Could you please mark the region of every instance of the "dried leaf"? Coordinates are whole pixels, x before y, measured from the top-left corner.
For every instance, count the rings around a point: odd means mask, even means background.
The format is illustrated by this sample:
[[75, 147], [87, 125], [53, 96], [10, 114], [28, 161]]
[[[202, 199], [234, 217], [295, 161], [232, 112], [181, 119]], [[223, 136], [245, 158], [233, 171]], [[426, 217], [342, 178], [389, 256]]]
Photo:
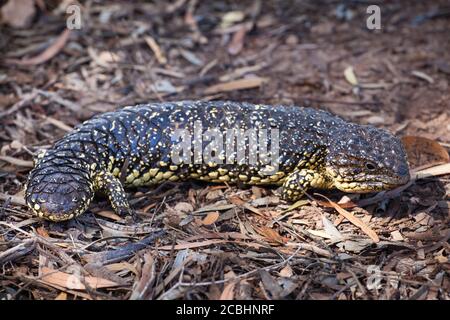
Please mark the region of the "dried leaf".
[[272, 298], [275, 299], [279, 299], [282, 291], [283, 291], [282, 287], [278, 284], [276, 280], [270, 275], [268, 271], [267, 271], [263, 269], [259, 271], [260, 276], [265, 289], [270, 293]]
[[54, 300], [67, 300], [67, 293], [63, 292], [62, 292], [58, 294], [57, 297], [56, 296]]
[[67, 125], [63, 122], [57, 119], [50, 117], [46, 117], [45, 120], [46, 123], [48, 123], [52, 124], [62, 130], [69, 132], [73, 130], [73, 128]]
[[402, 143], [403, 143], [407, 153], [409, 162], [413, 168], [421, 166], [430, 164], [445, 163], [449, 162], [450, 158], [448, 153], [445, 148], [441, 146], [438, 142], [423, 137], [413, 136], [406, 136], [402, 138]]
[[231, 283], [226, 284], [223, 290], [219, 299], [220, 300], [232, 300], [234, 299], [234, 295], [235, 283], [233, 282]]
[[234, 204], [225, 204], [227, 205], [207, 206], [193, 212], [195, 214], [197, 214], [212, 211], [222, 211], [232, 209], [236, 207], [236, 205]]
[[212, 239], [214, 240], [208, 240], [199, 242], [195, 242], [191, 243], [191, 242], [179, 244], [175, 245], [176, 246], [169, 245], [158, 247], [159, 250], [180, 250], [190, 248], [194, 248], [207, 246], [215, 244], [218, 244], [230, 242], [231, 241], [223, 240], [216, 240]]
[[266, 238], [267, 241], [269, 242], [273, 242], [281, 244], [283, 244], [287, 242], [278, 232], [271, 228], [264, 226], [256, 228], [259, 234]]
[[420, 71], [415, 70], [411, 72], [412, 75], [418, 78], [426, 81], [431, 84], [435, 83], [434, 82], [433, 78], [432, 78], [428, 75]]
[[101, 61], [103, 65], [106, 65], [112, 63], [116, 63], [120, 61], [120, 57], [115, 53], [111, 51], [103, 51], [98, 54], [97, 58]]
[[345, 78], [351, 85], [356, 86], [358, 85], [358, 81], [354, 72], [354, 70], [352, 66], [348, 66], [344, 71], [344, 76]]
[[231, 41], [228, 47], [228, 52], [232, 55], [237, 55], [242, 49], [244, 45], [244, 41], [247, 30], [246, 26], [242, 26], [239, 30], [234, 33]]
[[268, 197], [258, 198], [256, 199], [251, 201], [251, 204], [256, 207], [274, 205], [276, 205], [280, 203], [280, 198], [275, 196], [266, 196]]
[[205, 197], [207, 201], [208, 200], [212, 200], [220, 198], [223, 196], [223, 191], [220, 189], [215, 189], [217, 190], [212, 190], [207, 193]]
[[172, 85], [172, 84], [169, 80], [165, 79], [161, 80], [159, 80], [155, 82], [152, 86], [153, 86], [153, 88], [156, 92], [167, 93], [171, 94], [172, 93], [176, 93], [179, 89]]
[[113, 211], [109, 210], [101, 210], [103, 211], [95, 212], [95, 214], [105, 218], [108, 218], [115, 221], [121, 221], [124, 219], [118, 215]]
[[322, 221], [325, 232], [328, 234], [333, 241], [338, 241], [343, 239], [344, 237], [334, 225], [331, 221], [329, 221], [323, 214], [322, 219]]
[[396, 230], [392, 232], [391, 231], [391, 236], [393, 241], [404, 241], [404, 239], [401, 233], [399, 232], [401, 231]]
[[199, 66], [203, 66], [203, 61], [196, 56], [193, 52], [187, 50], [181, 49], [179, 49], [180, 54], [188, 61], [194, 65]]
[[227, 28], [234, 24], [234, 23], [243, 21], [243, 20], [245, 16], [244, 12], [240, 11], [230, 11], [223, 15], [221, 24], [221, 28]]
[[49, 235], [47, 230], [43, 227], [38, 227], [36, 230], [37, 233], [41, 236], [45, 238], [49, 238]]
[[120, 57], [116, 54], [110, 51], [103, 51], [99, 53], [94, 49], [92, 47], [88, 47], [87, 51], [91, 59], [99, 66], [106, 68], [110, 68], [112, 63], [116, 63], [120, 61]]
[[261, 216], [265, 216], [260, 210], [254, 207], [247, 203], [243, 200], [237, 196], [234, 196], [230, 197], [230, 202], [231, 202], [236, 205], [241, 206], [248, 210]]
[[132, 293], [129, 299], [132, 300], [141, 300], [147, 298], [150, 288], [152, 287], [155, 280], [155, 266], [153, 257], [147, 252], [144, 256], [144, 265], [143, 265], [140, 279], [134, 284]]
[[260, 87], [263, 83], [268, 81], [268, 78], [255, 77], [251, 77], [253, 78], [248, 78], [217, 84], [209, 87], [205, 90], [205, 94], [215, 94], [221, 92], [226, 92], [230, 91], [248, 89]]
[[[41, 280], [48, 284], [52, 284], [69, 289], [74, 290], [85, 290], [86, 288], [84, 284], [82, 283], [80, 278], [75, 275], [66, 273], [52, 269], [44, 266], [41, 270]], [[118, 285], [117, 283], [104, 279], [96, 277], [87, 276], [83, 278], [89, 286], [94, 289], [117, 287]]]
[[18, 150], [24, 147], [22, 143], [20, 141], [14, 140], [10, 143], [10, 147], [13, 149], [14, 149]]
[[308, 200], [302, 199], [304, 200], [299, 200], [297, 201], [285, 210], [280, 213], [283, 214], [293, 210], [297, 208], [305, 205], [309, 203], [309, 200]]
[[422, 170], [415, 172], [413, 176], [414, 179], [423, 179], [429, 177], [445, 175], [450, 173], [450, 163], [440, 165], [436, 166]]
[[439, 264], [450, 263], [450, 258], [442, 255], [442, 254], [439, 255], [434, 257], [435, 259]]
[[292, 267], [291, 269], [290, 265], [286, 265], [281, 271], [280, 269], [280, 276], [288, 278], [293, 276], [294, 273], [293, 272]]
[[176, 204], [174, 208], [175, 210], [180, 212], [187, 213], [193, 212], [193, 207], [190, 203], [186, 202], [180, 202]]
[[215, 212], [208, 213], [206, 217], [202, 220], [202, 223], [205, 225], [210, 225], [216, 222], [219, 217], [219, 212], [215, 211]]
[[135, 275], [139, 275], [140, 274], [134, 265], [131, 264], [127, 262], [122, 262], [118, 263], [115, 263], [104, 266], [110, 271], [115, 272], [126, 270], [127, 270], [135, 274]]
[[147, 44], [153, 52], [154, 53], [156, 58], [160, 64], [164, 64], [163, 65], [167, 63], [167, 60], [162, 51], [160, 47], [155, 40], [155, 39], [149, 36], [148, 36], [144, 38], [144, 39]]
[[362, 221], [351, 213], [347, 211], [334, 202], [328, 199], [327, 199], [329, 202], [333, 207], [337, 211], [353, 224], [358, 227], [366, 234], [376, 243], [380, 241], [380, 240], [377, 234], [368, 226]]
[[318, 230], [311, 229], [307, 230], [307, 232], [315, 236], [322, 237], [320, 238], [330, 239], [333, 237], [329, 235], [329, 234], [322, 230]]

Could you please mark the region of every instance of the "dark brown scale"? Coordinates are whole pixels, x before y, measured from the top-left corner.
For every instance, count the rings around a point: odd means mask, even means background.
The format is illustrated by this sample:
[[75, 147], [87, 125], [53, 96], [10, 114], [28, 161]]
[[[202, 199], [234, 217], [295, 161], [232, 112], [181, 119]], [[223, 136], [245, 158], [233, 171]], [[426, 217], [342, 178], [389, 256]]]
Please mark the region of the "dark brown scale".
[[[37, 159], [36, 167], [30, 173], [26, 189], [26, 202], [38, 216], [55, 221], [66, 220], [85, 212], [96, 192], [106, 193], [117, 213], [131, 212], [123, 187], [159, 184], [165, 180], [176, 181], [194, 179], [216, 182], [283, 185], [282, 195], [287, 200], [297, 200], [307, 188], [335, 188], [351, 192], [366, 192], [388, 189], [408, 181], [409, 175], [405, 153], [400, 141], [391, 134], [381, 129], [349, 123], [325, 111], [291, 106], [271, 106], [219, 101], [215, 102], [184, 101], [138, 105], [99, 115], [83, 123], [56, 143], [53, 148]], [[270, 131], [279, 130], [279, 156], [276, 160], [276, 170], [268, 174], [263, 171], [267, 164], [257, 154], [258, 162], [250, 164], [249, 159], [255, 144], [246, 139], [244, 146], [246, 157], [244, 163], [230, 162], [228, 158], [217, 164], [204, 162], [197, 165], [192, 157], [190, 163], [174, 163], [171, 153], [175, 144], [174, 133], [179, 129], [185, 129], [193, 136], [195, 124], [201, 124], [204, 137], [206, 130], [215, 128], [224, 135], [227, 129], [268, 129], [267, 143], [270, 148], [277, 143], [271, 139]], [[211, 146], [211, 141], [198, 142], [202, 150]], [[124, 178], [123, 184], [119, 178]]]

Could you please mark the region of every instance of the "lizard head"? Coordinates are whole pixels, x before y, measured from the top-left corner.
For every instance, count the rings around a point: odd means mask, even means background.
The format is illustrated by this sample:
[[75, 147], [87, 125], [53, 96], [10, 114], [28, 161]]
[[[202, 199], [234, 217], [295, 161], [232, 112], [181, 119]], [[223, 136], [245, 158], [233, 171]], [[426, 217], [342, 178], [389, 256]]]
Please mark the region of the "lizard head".
[[407, 183], [410, 178], [406, 152], [400, 140], [389, 132], [385, 130], [367, 126], [350, 125], [339, 129], [339, 134], [334, 134], [330, 143], [329, 153], [326, 158], [325, 169], [327, 174], [337, 189], [347, 192], [361, 193], [378, 191], [392, 189], [396, 187]]

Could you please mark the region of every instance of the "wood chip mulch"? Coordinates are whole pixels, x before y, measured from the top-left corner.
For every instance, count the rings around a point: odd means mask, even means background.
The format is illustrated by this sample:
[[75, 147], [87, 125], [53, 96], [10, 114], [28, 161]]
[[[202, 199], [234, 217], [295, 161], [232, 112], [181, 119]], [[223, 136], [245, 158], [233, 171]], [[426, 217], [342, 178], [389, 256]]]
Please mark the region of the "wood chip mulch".
[[[380, 1], [383, 28], [379, 30], [366, 29], [366, 6], [363, 2], [309, 1], [205, 1], [185, 0], [152, 2], [134, 1], [78, 2], [83, 13], [81, 30], [66, 30], [66, 1], [45, 1], [7, 1], [0, 1], [0, 156], [0, 299], [434, 299], [450, 299], [450, 172], [447, 153], [450, 147], [450, 43], [448, 39], [449, 7], [447, 1]], [[387, 128], [405, 140], [415, 178], [407, 187], [378, 195], [346, 195], [339, 192], [310, 191], [309, 196], [294, 204], [282, 202], [276, 188], [247, 188], [196, 183], [166, 184], [154, 189], [130, 190], [129, 197], [141, 221], [124, 220], [114, 214], [106, 200], [99, 197], [85, 215], [65, 223], [56, 224], [40, 221], [24, 206], [23, 189], [36, 150], [46, 148], [79, 123], [100, 112], [110, 111], [120, 106], [152, 101], [169, 101], [188, 99], [221, 99], [273, 104], [293, 104], [324, 108], [353, 122]]]

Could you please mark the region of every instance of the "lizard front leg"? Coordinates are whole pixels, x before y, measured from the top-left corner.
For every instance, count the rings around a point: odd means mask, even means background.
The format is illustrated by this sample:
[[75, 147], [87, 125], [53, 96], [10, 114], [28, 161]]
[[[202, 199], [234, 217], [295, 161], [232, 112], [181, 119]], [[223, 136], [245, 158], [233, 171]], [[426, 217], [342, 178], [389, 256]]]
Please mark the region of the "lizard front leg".
[[287, 177], [282, 187], [282, 198], [289, 201], [295, 201], [299, 200], [306, 191], [310, 188], [317, 188], [326, 189], [330, 188], [330, 181], [320, 173], [316, 171], [309, 169], [297, 169]]
[[121, 183], [119, 179], [109, 172], [104, 171], [99, 173], [95, 176], [95, 190], [101, 192], [107, 196], [115, 212], [121, 216], [128, 215], [134, 216], [134, 213], [130, 207], [127, 199], [126, 194]]

